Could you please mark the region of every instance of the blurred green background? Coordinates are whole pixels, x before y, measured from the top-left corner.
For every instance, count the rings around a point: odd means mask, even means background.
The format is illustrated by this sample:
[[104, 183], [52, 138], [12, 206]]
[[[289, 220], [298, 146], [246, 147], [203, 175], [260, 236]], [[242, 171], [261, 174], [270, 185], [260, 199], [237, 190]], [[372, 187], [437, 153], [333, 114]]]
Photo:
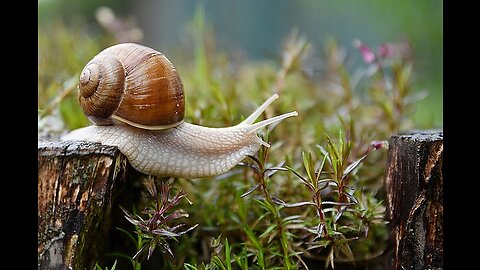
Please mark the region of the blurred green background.
[[[443, 2], [430, 0], [421, 1], [409, 0], [401, 1], [371, 0], [327, 1], [309, 0], [291, 1], [275, 0], [253, 1], [190, 1], [186, 0], [168, 1], [145, 0], [141, 1], [51, 0], [38, 0], [39, 67], [43, 70], [51, 69], [50, 75], [39, 79], [39, 87], [50, 87], [52, 92], [58, 91], [63, 87], [53, 84], [67, 81], [70, 76], [78, 75], [92, 52], [98, 52], [105, 47], [117, 42], [99, 22], [99, 7], [104, 6], [111, 8], [117, 17], [134, 26], [138, 31], [133, 34], [141, 43], [155, 48], [167, 54], [182, 58], [190, 57], [193, 53], [185, 49], [193, 49], [192, 40], [186, 37], [191, 36], [194, 14], [199, 6], [203, 6], [205, 14], [205, 21], [215, 37], [215, 48], [237, 57], [246, 58], [253, 61], [269, 61], [273, 54], [281, 50], [282, 42], [294, 28], [314, 46], [314, 56], [313, 76], [323, 76], [321, 67], [323, 47], [328, 39], [333, 38], [345, 49], [349, 60], [347, 68], [353, 72], [363, 63], [360, 55], [352, 43], [357, 38], [375, 49], [383, 43], [408, 41], [413, 49], [414, 55], [414, 91], [427, 90], [429, 94], [426, 98], [418, 102], [414, 116], [415, 125], [419, 128], [434, 128], [443, 127]], [[64, 74], [55, 70], [55, 66], [60, 66], [67, 61], [79, 63], [62, 69]], [[47, 57], [42, 50], [47, 47], [55, 50], [55, 57]], [[39, 108], [47, 98], [41, 97], [39, 88]], [[46, 64], [41, 62], [46, 59], [56, 59]], [[74, 49], [79, 51], [70, 54], [65, 50]]]

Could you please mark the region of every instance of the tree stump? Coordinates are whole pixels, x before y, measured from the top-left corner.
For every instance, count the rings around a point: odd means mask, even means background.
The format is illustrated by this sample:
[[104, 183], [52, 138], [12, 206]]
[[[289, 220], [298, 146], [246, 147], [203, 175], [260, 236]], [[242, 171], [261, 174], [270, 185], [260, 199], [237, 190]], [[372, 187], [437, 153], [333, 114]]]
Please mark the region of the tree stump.
[[125, 182], [127, 166], [127, 158], [121, 154], [117, 148], [98, 144], [79, 142], [38, 142], [38, 269], [93, 269], [99, 254], [103, 252], [110, 224], [108, 216], [113, 202]]
[[392, 269], [443, 269], [443, 131], [418, 131], [403, 135], [395, 135], [390, 138], [385, 180], [387, 203], [387, 218], [390, 224], [392, 245], [392, 255], [386, 266]]

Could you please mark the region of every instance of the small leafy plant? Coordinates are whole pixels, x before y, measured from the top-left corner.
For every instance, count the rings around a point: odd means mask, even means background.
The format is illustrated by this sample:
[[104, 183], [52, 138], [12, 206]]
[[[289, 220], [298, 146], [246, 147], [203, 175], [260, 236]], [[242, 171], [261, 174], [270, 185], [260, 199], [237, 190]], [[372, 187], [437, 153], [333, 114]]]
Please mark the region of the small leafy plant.
[[141, 239], [142, 244], [137, 252], [132, 259], [139, 260], [141, 255], [146, 253], [146, 259], [149, 260], [157, 246], [163, 254], [167, 254], [169, 259], [174, 259], [174, 255], [167, 240], [177, 241], [177, 237], [182, 235], [196, 228], [198, 224], [190, 227], [184, 230], [179, 230], [186, 225], [182, 223], [172, 226], [171, 224], [180, 218], [188, 217], [189, 215], [184, 210], [180, 209], [172, 211], [179, 203], [182, 198], [188, 200], [185, 191], [181, 190], [170, 198], [171, 183], [156, 180], [156, 178], [149, 176], [144, 183], [153, 204], [140, 212], [148, 217], [144, 218], [137, 214], [135, 216], [122, 207], [121, 208], [125, 214], [125, 218], [137, 228], [136, 232]]
[[386, 142], [373, 142], [366, 153], [356, 160], [351, 161], [351, 143], [340, 134], [338, 145], [327, 136], [327, 148], [317, 145], [323, 156], [318, 162], [313, 159], [311, 152], [303, 153], [303, 164], [306, 176], [301, 175], [293, 169], [289, 168], [302, 182], [311, 193], [311, 201], [285, 205], [289, 207], [294, 207], [308, 205], [314, 206], [317, 219], [307, 230], [310, 234], [305, 235], [304, 239], [309, 239], [305, 243], [305, 252], [309, 257], [316, 253], [321, 254], [326, 252], [325, 266], [330, 265], [333, 269], [335, 259], [346, 259], [354, 262], [355, 257], [350, 246], [351, 242], [360, 240], [360, 236], [364, 233], [367, 238], [370, 225], [374, 222], [386, 223], [382, 218], [383, 211], [378, 212], [374, 215], [365, 215], [365, 212], [374, 211], [364, 205], [360, 205], [355, 195], [356, 187], [349, 182], [356, 177], [356, 171], [370, 151], [376, 150], [386, 145]]

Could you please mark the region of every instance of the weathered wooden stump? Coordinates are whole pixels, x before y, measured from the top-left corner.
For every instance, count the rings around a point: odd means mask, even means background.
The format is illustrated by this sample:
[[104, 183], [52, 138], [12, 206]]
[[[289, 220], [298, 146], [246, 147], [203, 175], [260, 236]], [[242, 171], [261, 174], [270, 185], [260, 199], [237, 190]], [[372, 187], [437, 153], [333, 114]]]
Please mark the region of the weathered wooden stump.
[[110, 228], [109, 215], [112, 203], [116, 195], [123, 185], [126, 176], [127, 160], [116, 147], [111, 147], [98, 144], [75, 142], [38, 142], [38, 269], [93, 269], [97, 258], [104, 248], [107, 232]]
[[392, 246], [392, 256], [387, 263], [387, 267], [400, 270], [407, 269], [443, 269], [443, 131], [416, 131], [408, 134], [392, 136], [389, 141], [389, 149], [385, 180], [387, 203], [387, 218], [390, 222]]

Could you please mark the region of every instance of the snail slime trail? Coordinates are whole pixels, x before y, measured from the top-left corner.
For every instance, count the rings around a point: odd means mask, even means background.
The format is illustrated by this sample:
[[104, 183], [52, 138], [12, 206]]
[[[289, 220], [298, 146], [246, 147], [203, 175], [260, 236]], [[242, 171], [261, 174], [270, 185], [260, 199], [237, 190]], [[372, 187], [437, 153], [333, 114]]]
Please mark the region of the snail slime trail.
[[97, 142], [118, 147], [135, 169], [145, 174], [160, 177], [164, 176], [190, 178], [197, 178], [218, 175], [228, 171], [239, 163], [248, 155], [255, 155], [262, 145], [269, 146], [256, 135], [258, 130], [271, 124], [278, 123], [289, 117], [299, 115], [296, 111], [283, 114], [255, 123], [254, 122], [279, 95], [275, 93], [242, 122], [234, 126], [221, 128], [204, 127], [184, 122], [183, 118], [185, 113], [183, 84], [173, 64], [160, 52], [138, 44], [130, 43], [123, 43], [105, 49], [88, 62], [80, 76], [78, 90], [78, 99], [83, 110], [93, 125], [75, 130], [62, 137], [63, 141], [82, 141]]

